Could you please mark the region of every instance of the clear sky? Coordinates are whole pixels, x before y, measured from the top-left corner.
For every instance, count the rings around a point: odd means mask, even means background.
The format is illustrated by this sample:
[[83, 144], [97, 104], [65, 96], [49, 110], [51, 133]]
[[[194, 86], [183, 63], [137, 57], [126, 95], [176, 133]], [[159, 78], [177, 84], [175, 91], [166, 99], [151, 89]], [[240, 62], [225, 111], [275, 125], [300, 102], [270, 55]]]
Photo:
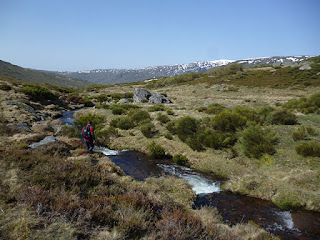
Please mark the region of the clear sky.
[[320, 55], [320, 0], [181, 0], [38, 0], [0, 0], [0, 59], [23, 67], [46, 70], [70, 71], [115, 68], [134, 68], [195, 62], [200, 61], [224, 59], [237, 60], [258, 57], [300, 55]]

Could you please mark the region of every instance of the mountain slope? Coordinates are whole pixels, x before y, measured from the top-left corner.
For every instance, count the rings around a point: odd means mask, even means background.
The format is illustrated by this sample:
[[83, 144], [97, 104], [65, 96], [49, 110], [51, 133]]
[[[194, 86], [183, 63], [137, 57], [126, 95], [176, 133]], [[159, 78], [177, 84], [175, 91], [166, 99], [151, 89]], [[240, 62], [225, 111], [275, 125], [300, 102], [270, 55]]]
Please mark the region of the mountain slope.
[[0, 76], [12, 78], [23, 81], [33, 83], [49, 84], [54, 85], [65, 87], [70, 87], [74, 88], [87, 86], [86, 85], [90, 83], [84, 80], [75, 79], [65, 76], [51, 72], [35, 70], [28, 69], [20, 67], [4, 61], [0, 60]]
[[215, 61], [208, 61], [198, 62], [186, 64], [168, 65], [162, 66], [149, 67], [138, 69], [100, 69], [87, 71], [71, 72], [61, 72], [59, 73], [70, 77], [82, 79], [95, 83], [102, 84], [113, 84], [131, 82], [135, 82], [155, 78], [165, 77], [183, 74], [190, 72], [204, 72], [211, 68], [226, 65], [234, 60], [217, 60]]
[[112, 84], [134, 82], [141, 81], [154, 78], [169, 77], [176, 75], [184, 74], [189, 72], [193, 72], [197, 73], [204, 72], [210, 69], [228, 64], [232, 62], [237, 62], [242, 63], [244, 67], [247, 67], [263, 65], [281, 65], [289, 66], [296, 65], [298, 61], [302, 61], [310, 57], [308, 56], [289, 56], [287, 57], [268, 57], [249, 59], [235, 61], [233, 60], [225, 60], [207, 61], [184, 64], [170, 65], [149, 67], [138, 69], [101, 69], [85, 71], [71, 72], [60, 72], [60, 74], [73, 78], [77, 78], [89, 81], [94, 83], [101, 84]]

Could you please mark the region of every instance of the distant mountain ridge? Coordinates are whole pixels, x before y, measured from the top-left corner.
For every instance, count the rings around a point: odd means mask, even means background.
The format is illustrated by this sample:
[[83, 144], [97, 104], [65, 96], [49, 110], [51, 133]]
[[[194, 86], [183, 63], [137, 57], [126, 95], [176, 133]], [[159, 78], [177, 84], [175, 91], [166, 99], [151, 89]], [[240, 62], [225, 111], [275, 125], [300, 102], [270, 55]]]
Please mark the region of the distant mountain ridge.
[[26, 82], [33, 83], [48, 84], [55, 85], [63, 87], [67, 87], [78, 88], [85, 87], [89, 82], [79, 79], [74, 79], [68, 76], [63, 76], [63, 75], [52, 72], [22, 68], [22, 67], [11, 64], [11, 63], [0, 60], [0, 81], [2, 76], [7, 77]]
[[313, 56], [289, 56], [285, 57], [266, 57], [249, 59], [239, 60], [226, 60], [204, 61], [194, 62], [194, 63], [170, 65], [158, 66], [141, 68], [137, 69], [100, 69], [84, 71], [72, 72], [60, 72], [58, 73], [72, 78], [82, 79], [93, 83], [100, 84], [112, 84], [136, 82], [156, 78], [167, 77], [184, 74], [190, 72], [205, 72], [210, 69], [221, 66], [226, 65], [232, 62], [236, 62], [241, 63], [246, 67], [264, 65], [294, 65], [298, 62], [312, 57]]

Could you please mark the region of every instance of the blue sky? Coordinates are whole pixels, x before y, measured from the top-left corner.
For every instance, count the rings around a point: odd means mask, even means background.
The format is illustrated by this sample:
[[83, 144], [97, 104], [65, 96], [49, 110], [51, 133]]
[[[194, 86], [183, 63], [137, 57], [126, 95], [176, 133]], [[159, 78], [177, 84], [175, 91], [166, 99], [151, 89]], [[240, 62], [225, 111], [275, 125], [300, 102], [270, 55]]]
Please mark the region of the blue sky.
[[119, 0], [111, 1], [85, 0], [0, 0], [0, 59], [23, 67], [46, 70], [70, 71], [115, 68], [135, 68], [223, 59], [238, 60], [248, 58], [274, 56], [305, 55], [320, 55], [320, 0], [314, 0], [209, 0], [170, 0]]

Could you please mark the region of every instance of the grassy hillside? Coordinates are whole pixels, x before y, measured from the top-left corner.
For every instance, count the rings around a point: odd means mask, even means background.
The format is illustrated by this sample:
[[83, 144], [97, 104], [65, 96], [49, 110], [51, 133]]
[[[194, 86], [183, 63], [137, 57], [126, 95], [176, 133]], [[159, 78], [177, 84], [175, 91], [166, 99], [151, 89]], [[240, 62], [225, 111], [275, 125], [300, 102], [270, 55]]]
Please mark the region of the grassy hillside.
[[31, 83], [49, 84], [54, 85], [65, 87], [80, 88], [86, 86], [89, 82], [82, 80], [69, 78], [62, 75], [57, 74], [44, 71], [32, 70], [23, 68], [0, 60], [0, 79], [13, 79]]

